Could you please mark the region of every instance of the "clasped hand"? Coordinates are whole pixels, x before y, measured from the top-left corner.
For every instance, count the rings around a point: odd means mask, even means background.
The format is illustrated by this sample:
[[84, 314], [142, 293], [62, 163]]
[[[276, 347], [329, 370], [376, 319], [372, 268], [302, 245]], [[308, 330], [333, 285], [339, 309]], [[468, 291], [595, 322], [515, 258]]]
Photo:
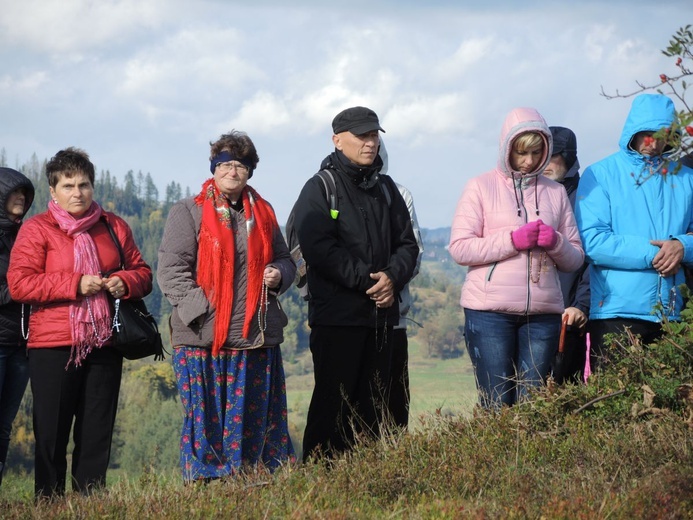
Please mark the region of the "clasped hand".
[[78, 290], [78, 294], [82, 296], [92, 296], [103, 290], [107, 291], [115, 298], [119, 298], [125, 295], [125, 284], [119, 276], [113, 276], [109, 278], [104, 278], [97, 275], [83, 275], [80, 279]]
[[392, 306], [394, 302], [394, 285], [386, 273], [382, 272], [372, 273], [369, 276], [377, 282], [365, 293], [375, 302], [377, 307], [382, 308], [388, 308]]
[[276, 267], [272, 266], [267, 266], [264, 271], [263, 280], [265, 284], [268, 288], [273, 289], [277, 288], [281, 283], [281, 272]]
[[533, 248], [539, 246], [545, 249], [553, 249], [558, 241], [558, 235], [555, 230], [551, 226], [544, 224], [542, 220], [538, 220], [530, 222], [520, 227], [511, 233], [511, 239], [515, 248], [519, 251], [524, 250], [528, 250]]
[[578, 308], [574, 307], [567, 307], [562, 315], [568, 317], [566, 324], [572, 326], [579, 328], [583, 328], [587, 323], [588, 319], [586, 314]]
[[652, 263], [653, 268], [662, 276], [666, 277], [676, 274], [679, 269], [684, 256], [684, 246], [679, 240], [672, 239], [668, 240], [651, 240], [650, 244], [661, 248], [655, 256]]

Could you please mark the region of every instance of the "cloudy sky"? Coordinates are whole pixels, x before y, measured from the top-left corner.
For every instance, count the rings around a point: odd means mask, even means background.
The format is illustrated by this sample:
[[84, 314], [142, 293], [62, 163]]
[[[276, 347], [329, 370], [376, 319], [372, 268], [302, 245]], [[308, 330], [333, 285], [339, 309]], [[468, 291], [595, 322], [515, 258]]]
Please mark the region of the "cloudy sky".
[[571, 127], [578, 135], [578, 154], [583, 167], [614, 151], [631, 99], [606, 100], [599, 91], [626, 93], [636, 89], [636, 80], [655, 84], [660, 73], [675, 74], [674, 63], [660, 53], [678, 27], [693, 22], [693, 4], [687, 0], [562, 2], [546, 0], [468, 2], [464, 0], [247, 1], [197, 0], [0, 0], [0, 143], [11, 167], [27, 162], [34, 153], [43, 161], [65, 146], [78, 146], [89, 152], [98, 171], [107, 170], [122, 180], [128, 170], [151, 174], [162, 196], [171, 180], [196, 192], [208, 174], [209, 142], [232, 128], [246, 131], [255, 142], [261, 159], [251, 184], [274, 205], [282, 224], [303, 184], [332, 149], [330, 120], [347, 106], [367, 105], [379, 113], [390, 158], [390, 174], [412, 190], [421, 226], [429, 228], [449, 226], [457, 199], [468, 179], [496, 165], [499, 129], [507, 112], [517, 106], [535, 106], [551, 124]]

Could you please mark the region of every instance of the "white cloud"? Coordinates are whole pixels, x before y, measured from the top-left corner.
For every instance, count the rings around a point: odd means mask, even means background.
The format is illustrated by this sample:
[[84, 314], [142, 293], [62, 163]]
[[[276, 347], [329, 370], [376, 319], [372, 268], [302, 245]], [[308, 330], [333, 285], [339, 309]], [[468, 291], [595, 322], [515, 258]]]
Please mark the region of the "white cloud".
[[29, 96], [38, 91], [47, 84], [48, 76], [45, 71], [35, 71], [20, 75], [14, 77], [8, 74], [0, 76], [0, 100], [7, 99], [12, 95], [17, 94], [24, 96]]
[[144, 28], [155, 29], [163, 19], [169, 17], [172, 8], [179, 6], [178, 0], [63, 0], [57, 1], [35, 0], [3, 0], [0, 4], [0, 43], [25, 46], [42, 52], [53, 53], [80, 53], [90, 48], [117, 40], [123, 45], [127, 45], [127, 35]]
[[613, 26], [609, 26], [597, 24], [588, 33], [585, 37], [585, 55], [591, 62], [596, 63], [601, 62], [604, 54], [607, 50], [607, 47], [614, 34], [615, 30]]
[[[230, 127], [240, 129], [244, 129], [250, 134], [260, 133], [263, 134], [271, 134], [275, 129], [288, 126], [292, 121], [292, 117], [284, 102], [268, 92], [260, 92], [250, 99], [244, 102], [237, 116], [233, 117], [231, 121]], [[226, 125], [219, 130], [224, 131], [229, 129]]]
[[[671, 12], [684, 13], [680, 0], [662, 0], [657, 5], [641, 2], [636, 10], [624, 2], [559, 5], [542, 1], [465, 7], [462, 2], [363, 2], [343, 6], [305, 0], [289, 4], [276, 1], [184, 0], [0, 0], [0, 110], [3, 120], [13, 122], [0, 128], [0, 144], [10, 157], [28, 158], [34, 152], [47, 155], [68, 144], [85, 147], [99, 166], [121, 175], [129, 169], [151, 172], [160, 188], [172, 180], [197, 187], [205, 174], [209, 140], [233, 127], [248, 132], [256, 143], [263, 162], [254, 183], [284, 219], [301, 185], [293, 175], [276, 175], [287, 167], [301, 179], [317, 170], [320, 160], [331, 150], [330, 123], [337, 112], [350, 105], [367, 105], [377, 111], [385, 128], [393, 175], [405, 181], [417, 199], [417, 211], [424, 226], [445, 226], [466, 180], [495, 165], [499, 128], [506, 113], [515, 106], [536, 106], [552, 124], [571, 126], [578, 134], [581, 162], [586, 165], [614, 150], [630, 100], [607, 101], [599, 95], [599, 86], [626, 91], [637, 80], [656, 79], [668, 63], [659, 53], [677, 27]], [[423, 164], [428, 175], [419, 175]]]
[[185, 29], [163, 40], [160, 44], [143, 49], [125, 63], [123, 79], [118, 88], [125, 95], [147, 99], [188, 97], [192, 93], [198, 94], [205, 88], [223, 89], [230, 94], [241, 85], [256, 81], [263, 77], [263, 73], [253, 65], [240, 57], [243, 48], [241, 44], [242, 36], [234, 29], [207, 31], [202, 27], [194, 29]]
[[432, 65], [430, 62], [426, 65], [433, 67], [432, 76], [440, 81], [444, 81], [464, 79], [465, 75], [472, 70], [475, 65], [484, 60], [493, 59], [493, 54], [498, 51], [495, 44], [495, 36], [489, 36], [483, 37], [472, 37], [462, 41], [456, 51], [449, 59], [441, 61], [436, 61], [434, 57]]
[[332, 119], [339, 111], [348, 106], [362, 104], [366, 104], [358, 95], [353, 93], [350, 89], [343, 85], [337, 84], [331, 84], [323, 86], [317, 86], [316, 90], [305, 93], [297, 99], [294, 110], [297, 113], [303, 114], [303, 117], [296, 119], [300, 124], [307, 125], [307, 131], [311, 133], [323, 128], [327, 128]]
[[386, 129], [390, 128], [396, 132], [399, 138], [421, 139], [424, 135], [430, 138], [443, 134], [454, 133], [471, 133], [478, 125], [471, 102], [464, 93], [449, 93], [443, 95], [431, 97], [422, 96], [394, 104], [383, 119], [387, 124]]

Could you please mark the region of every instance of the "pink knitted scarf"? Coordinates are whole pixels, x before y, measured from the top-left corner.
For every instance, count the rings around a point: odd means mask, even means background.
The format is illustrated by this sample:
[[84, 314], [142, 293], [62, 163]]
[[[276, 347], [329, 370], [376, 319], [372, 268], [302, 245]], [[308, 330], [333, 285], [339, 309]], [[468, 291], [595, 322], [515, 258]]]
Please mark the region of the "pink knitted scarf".
[[[105, 292], [102, 291], [92, 296], [79, 297], [69, 303], [69, 320], [72, 338], [72, 349], [68, 366], [73, 362], [75, 366], [79, 366], [93, 348], [101, 348], [111, 335], [111, 312]], [[74, 261], [73, 272], [85, 275], [101, 275], [101, 270], [94, 241], [88, 232], [99, 220], [102, 214], [102, 208], [94, 201], [84, 215], [77, 219], [63, 209], [55, 202], [51, 200], [48, 204], [48, 210], [59, 225], [60, 229], [73, 239], [74, 246]]]

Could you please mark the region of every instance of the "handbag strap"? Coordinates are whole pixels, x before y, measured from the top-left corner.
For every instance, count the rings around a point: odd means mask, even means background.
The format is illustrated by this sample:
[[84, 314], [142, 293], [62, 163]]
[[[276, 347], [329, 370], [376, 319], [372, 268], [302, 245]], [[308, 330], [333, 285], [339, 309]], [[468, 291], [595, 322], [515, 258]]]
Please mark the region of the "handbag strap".
[[110, 235], [118, 250], [120, 259], [120, 264], [121, 270], [125, 270], [125, 257], [123, 249], [121, 244], [119, 240], [112, 227], [106, 218], [102, 215], [101, 219], [104, 223]]
[[[104, 224], [108, 230], [111, 237], [119, 252], [121, 270], [125, 270], [125, 256], [120, 242], [112, 227], [106, 218], [102, 215], [101, 219], [103, 220]], [[114, 298], [114, 309], [112, 329], [119, 333], [121, 325], [119, 316], [120, 302], [120, 298]]]

